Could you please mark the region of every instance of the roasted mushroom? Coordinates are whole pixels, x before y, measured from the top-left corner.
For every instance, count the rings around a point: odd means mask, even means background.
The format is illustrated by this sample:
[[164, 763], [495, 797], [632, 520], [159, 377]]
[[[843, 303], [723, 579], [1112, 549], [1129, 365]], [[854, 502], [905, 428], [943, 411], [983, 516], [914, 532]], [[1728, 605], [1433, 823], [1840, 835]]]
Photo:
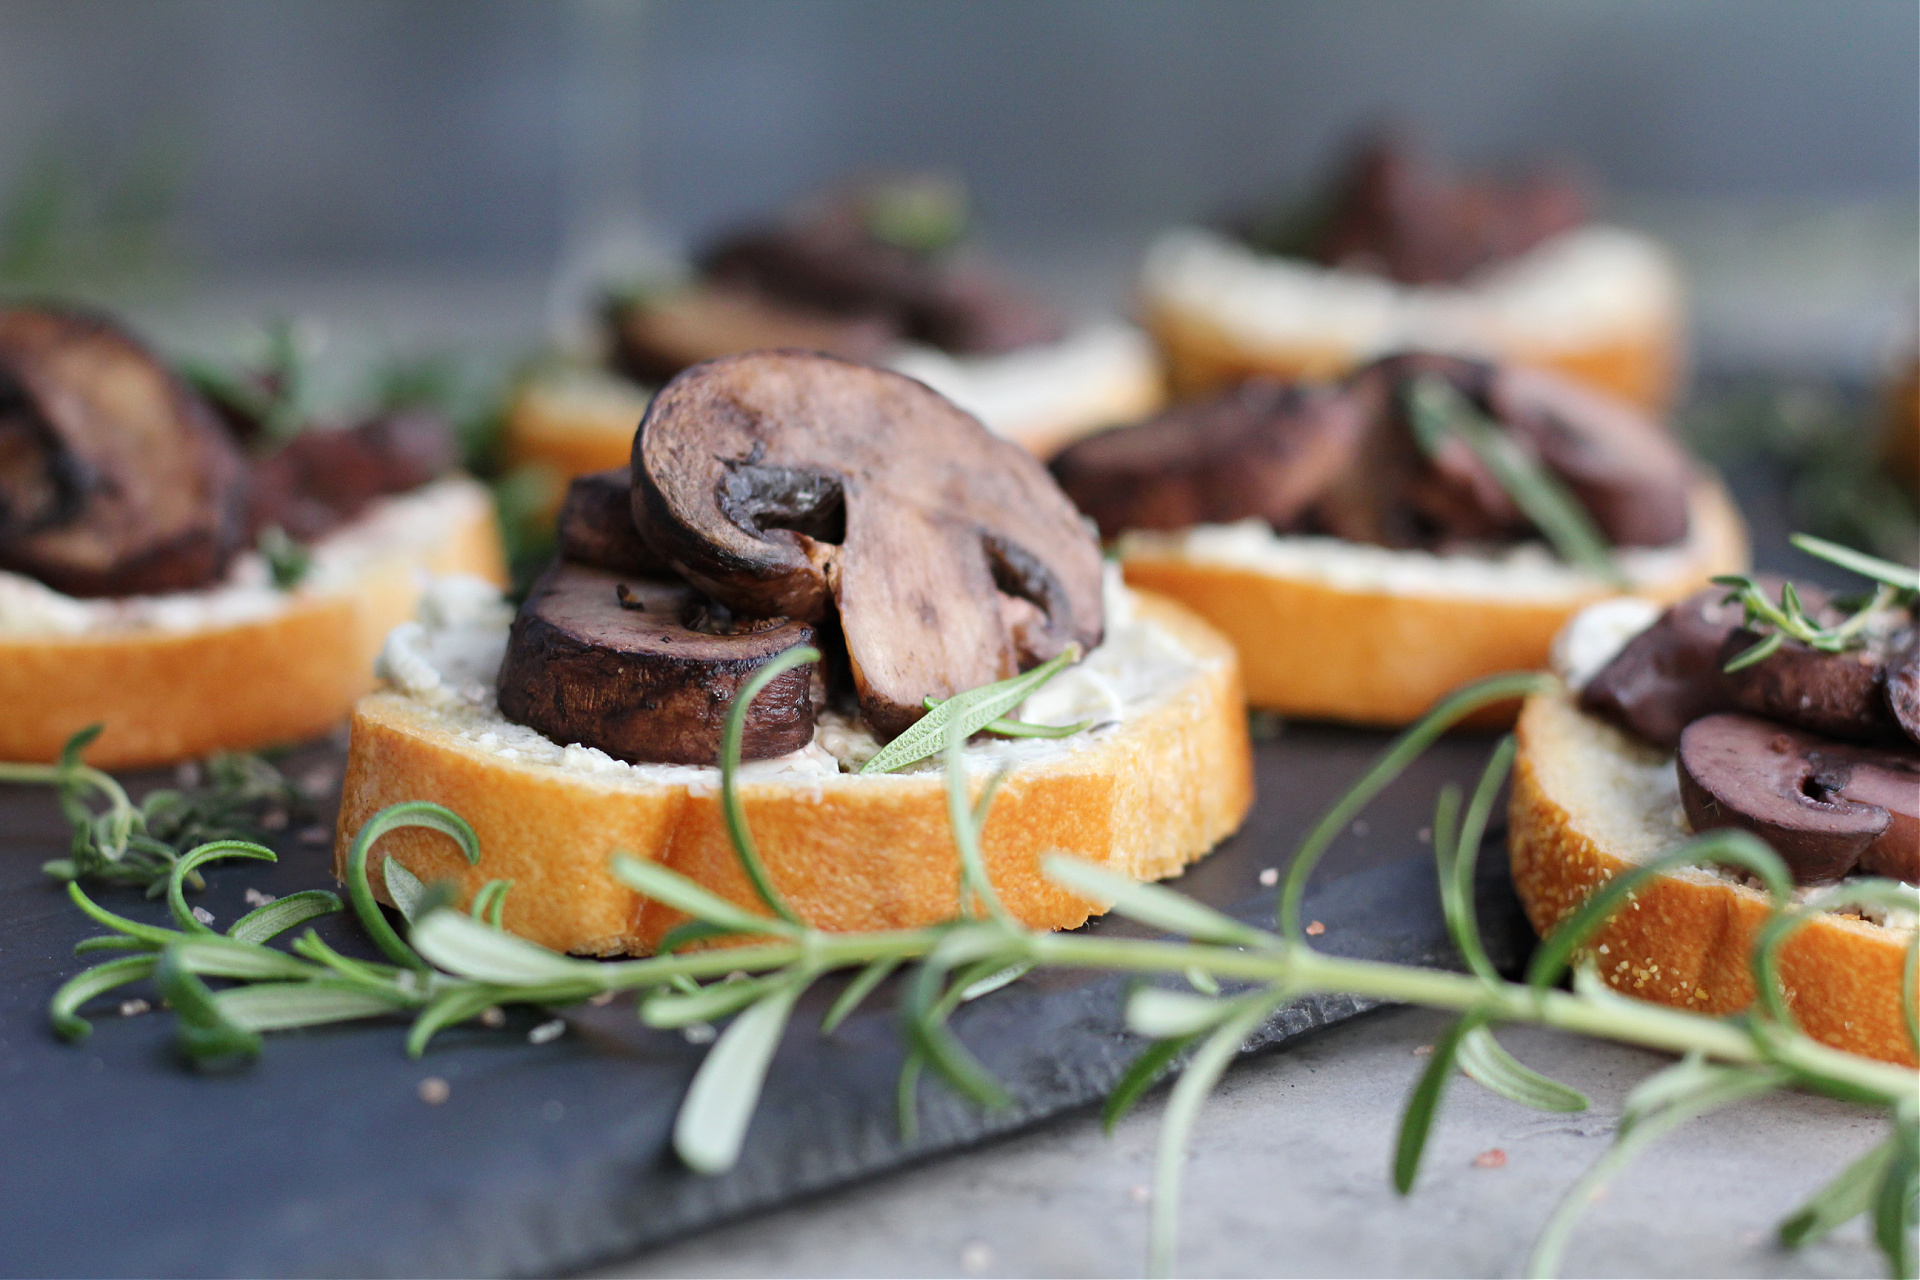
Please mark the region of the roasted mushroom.
[[617, 573], [654, 577], [671, 576], [671, 570], [640, 538], [632, 516], [630, 468], [622, 467], [577, 477], [571, 481], [557, 520], [558, 553], [563, 560]]
[[355, 519], [380, 497], [410, 492], [452, 469], [456, 460], [451, 430], [442, 418], [429, 412], [386, 414], [349, 429], [309, 428], [296, 435], [278, 450], [254, 463], [250, 523], [255, 532], [275, 524], [297, 540], [312, 541]]
[[644, 384], [661, 383], [693, 363], [733, 350], [784, 347], [806, 348], [861, 361], [877, 361], [901, 339], [898, 324], [881, 314], [837, 315], [774, 297], [748, 285], [715, 283], [609, 307], [607, 316], [614, 365], [619, 371]]
[[1887, 664], [1884, 680], [1887, 706], [1896, 723], [1911, 742], [1920, 743], [1920, 628], [1909, 626], [1893, 646]]
[[1699, 718], [1734, 707], [1721, 670], [1728, 638], [1739, 628], [1743, 613], [1738, 605], [1725, 602], [1726, 589], [1711, 586], [1669, 607], [1653, 624], [1632, 638], [1581, 690], [1580, 701], [1582, 708], [1663, 747], [1676, 747], [1688, 725]]
[[742, 614], [822, 621], [837, 613], [860, 706], [870, 728], [886, 738], [924, 715], [924, 702], [1012, 676], [1077, 642], [1090, 650], [1102, 635], [1101, 565], [1096, 537], [1035, 459], [913, 379], [811, 353], [759, 352], [724, 358], [688, 370], [655, 395], [633, 446], [634, 515], [644, 540], [699, 588]]
[[1352, 398], [1331, 389], [1314, 389], [1254, 378], [1207, 399], [1175, 407], [1137, 426], [1111, 430], [1080, 441], [1054, 457], [1049, 467], [1065, 492], [1111, 538], [1128, 529], [1172, 529], [1258, 518], [1281, 530], [1294, 529], [1337, 470], [1349, 465], [1362, 426]]
[[[784, 618], [741, 623], [711, 609], [684, 583], [635, 577], [559, 562], [540, 576], [515, 619], [498, 679], [498, 701], [503, 714], [559, 743], [589, 745], [623, 761], [712, 765], [718, 762], [726, 715], [741, 686], [766, 662], [789, 649], [813, 642], [813, 627]], [[813, 735], [812, 666], [792, 668], [775, 679], [747, 711], [741, 753], [746, 760], [784, 755], [805, 746]]]
[[206, 404], [129, 335], [104, 318], [65, 309], [19, 307], [0, 311], [0, 568], [21, 572], [72, 596], [104, 596], [189, 590], [207, 585], [222, 576], [244, 535], [246, 488], [245, 462]]
[[[1719, 677], [1731, 707], [1838, 739], [1868, 743], [1894, 741], [1903, 737], [1888, 700], [1886, 654], [1881, 644], [1835, 653], [1816, 650], [1791, 638], [1765, 659]], [[1727, 637], [1718, 656], [1722, 665], [1764, 639], [1762, 634], [1741, 626]], [[1824, 600], [1809, 587], [1802, 592], [1810, 610], [1830, 618], [1837, 617], [1815, 608], [1813, 600]]]
[[1716, 714], [1694, 721], [1681, 736], [1677, 764], [1683, 806], [1695, 831], [1731, 827], [1753, 832], [1775, 848], [1801, 884], [1831, 882], [1859, 868], [1914, 881], [1920, 860], [1920, 754], [1839, 745], [1752, 715]]

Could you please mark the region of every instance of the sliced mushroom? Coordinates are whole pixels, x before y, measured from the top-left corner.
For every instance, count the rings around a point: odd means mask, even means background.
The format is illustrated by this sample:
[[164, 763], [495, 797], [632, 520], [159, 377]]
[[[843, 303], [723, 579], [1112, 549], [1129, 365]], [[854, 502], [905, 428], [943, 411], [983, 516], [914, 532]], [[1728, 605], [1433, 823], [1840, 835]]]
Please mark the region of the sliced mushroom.
[[1070, 446], [1052, 460], [1049, 467], [1067, 495], [1111, 538], [1128, 529], [1173, 529], [1258, 518], [1281, 530], [1294, 529], [1337, 472], [1349, 464], [1362, 427], [1353, 399], [1330, 388], [1310, 388], [1255, 378], [1205, 400], [1177, 406], [1145, 422], [1104, 432]]
[[558, 552], [562, 559], [611, 572], [643, 576], [671, 576], [671, 570], [640, 538], [632, 516], [630, 468], [622, 467], [573, 478], [557, 519]]
[[[1721, 677], [1731, 707], [1839, 739], [1870, 743], [1897, 740], [1903, 735], [1889, 700], [1886, 637], [1873, 635], [1865, 647], [1834, 653], [1816, 650], [1789, 638], [1768, 658]], [[1822, 625], [1833, 625], [1843, 616], [1829, 607], [1827, 592], [1808, 584], [1796, 583], [1804, 609]], [[1727, 637], [1718, 656], [1723, 664], [1762, 640], [1764, 635], [1741, 627]], [[1765, 586], [1771, 596], [1779, 596], [1776, 584]]]
[[1693, 722], [1681, 736], [1677, 760], [1681, 797], [1695, 831], [1730, 827], [1749, 831], [1768, 842], [1789, 866], [1797, 882], [1827, 883], [1851, 872], [1865, 853], [1893, 828], [1893, 816], [1886, 807], [1850, 797], [1844, 792], [1851, 773], [1831, 768], [1831, 745], [1819, 737], [1752, 716], [1720, 713]]
[[[634, 517], [645, 541], [699, 588], [742, 613], [820, 621], [837, 612], [861, 709], [874, 732], [891, 737], [924, 715], [924, 702], [1004, 679], [1077, 643], [1091, 649], [1103, 632], [1098, 540], [1037, 461], [915, 380], [807, 352], [761, 352], [725, 358], [688, 370], [654, 397], [635, 440]], [[1035, 606], [1022, 626], [1003, 603], [1007, 596]]]
[[1734, 705], [1721, 670], [1727, 639], [1738, 629], [1744, 613], [1737, 604], [1725, 603], [1726, 589], [1712, 586], [1668, 608], [1652, 625], [1631, 639], [1581, 690], [1581, 708], [1659, 745], [1673, 748], [1690, 722], [1715, 712], [1731, 710]]
[[254, 465], [250, 524], [255, 531], [276, 524], [294, 538], [305, 541], [319, 538], [360, 516], [378, 498], [410, 492], [452, 469], [456, 461], [452, 430], [440, 416], [422, 411], [385, 415], [351, 428], [309, 427]]
[[1517, 437], [1529, 443], [1544, 464], [1563, 481], [1614, 546], [1666, 546], [1685, 538], [1689, 529], [1688, 492], [1693, 468], [1685, 452], [1662, 427], [1633, 407], [1548, 372], [1520, 366], [1502, 366], [1494, 371], [1487, 393], [1488, 409]]
[[1920, 884], [1920, 752], [1832, 744], [1817, 749], [1809, 754], [1816, 767], [1816, 777], [1834, 794], [1853, 802], [1884, 808], [1890, 815], [1889, 827], [1862, 854], [1857, 871]]
[[29, 575], [72, 596], [101, 596], [188, 590], [206, 585], [222, 576], [244, 533], [246, 477], [243, 459], [206, 404], [129, 335], [105, 319], [72, 311], [22, 306], [0, 311], [0, 567]]
[[613, 364], [622, 372], [646, 385], [663, 382], [694, 363], [743, 350], [783, 347], [817, 350], [859, 361], [878, 361], [901, 337], [899, 325], [882, 314], [837, 315], [779, 299], [745, 284], [712, 282], [608, 308], [608, 326], [612, 339]]
[[1888, 710], [1909, 740], [1920, 744], [1920, 628], [1907, 627], [1893, 646], [1886, 668], [1884, 679]]
[[[624, 761], [711, 765], [717, 762], [728, 709], [741, 688], [765, 662], [789, 649], [813, 642], [812, 627], [785, 619], [743, 623], [707, 611], [697, 594], [682, 583], [629, 576], [558, 562], [539, 578], [513, 624], [497, 687], [502, 714], [562, 744], [585, 744]], [[748, 710], [743, 733], [743, 759], [781, 756], [805, 746], [813, 735], [812, 665], [791, 669], [775, 679]]]

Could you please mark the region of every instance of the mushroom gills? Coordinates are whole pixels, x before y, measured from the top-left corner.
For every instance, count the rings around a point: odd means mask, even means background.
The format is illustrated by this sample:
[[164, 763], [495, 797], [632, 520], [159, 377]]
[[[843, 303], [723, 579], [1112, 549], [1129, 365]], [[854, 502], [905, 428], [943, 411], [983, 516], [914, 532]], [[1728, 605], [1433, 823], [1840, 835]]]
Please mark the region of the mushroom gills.
[[[512, 627], [498, 683], [500, 711], [558, 743], [590, 746], [629, 763], [717, 764], [726, 717], [741, 688], [766, 662], [795, 647], [814, 643], [813, 627], [786, 619], [742, 619], [712, 607], [685, 583], [614, 573], [561, 561], [549, 567], [536, 582]], [[777, 676], [746, 711], [741, 758], [751, 760], [784, 755], [808, 745], [814, 731], [813, 664], [805, 664]]]
[[1920, 818], [1920, 754], [1840, 744], [1754, 716], [1726, 712], [1696, 719], [1681, 736], [1676, 764], [1683, 806], [1695, 832], [1725, 827], [1746, 830], [1765, 840], [1787, 863], [1798, 884], [1830, 883], [1859, 869], [1912, 881], [1920, 878]]
[[25, 574], [72, 596], [107, 596], [181, 591], [207, 586], [224, 574], [244, 535], [247, 480], [244, 460], [209, 406], [129, 335], [106, 319], [77, 311], [23, 306], [0, 310], [0, 568]]

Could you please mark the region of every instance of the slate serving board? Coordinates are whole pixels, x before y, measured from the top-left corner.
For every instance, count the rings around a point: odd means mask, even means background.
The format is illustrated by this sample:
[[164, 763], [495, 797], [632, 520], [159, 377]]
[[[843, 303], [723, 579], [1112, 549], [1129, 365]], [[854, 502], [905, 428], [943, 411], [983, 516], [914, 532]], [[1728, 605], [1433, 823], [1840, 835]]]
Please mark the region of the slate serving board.
[[[624, 1002], [577, 1016], [557, 1042], [529, 1044], [530, 1014], [495, 1032], [473, 1027], [444, 1032], [422, 1062], [406, 1058], [400, 1020], [274, 1035], [257, 1065], [234, 1075], [197, 1075], [177, 1063], [166, 1016], [117, 1017], [111, 1000], [95, 1002], [95, 1034], [83, 1047], [63, 1045], [46, 1029], [45, 1004], [56, 984], [82, 967], [71, 945], [95, 930], [37, 870], [66, 845], [66, 829], [46, 791], [0, 787], [0, 1273], [11, 1275], [512, 1275], [566, 1271], [1097, 1102], [1142, 1045], [1119, 1028], [1123, 976], [1058, 972], [1036, 973], [959, 1011], [955, 1028], [1011, 1090], [1013, 1109], [983, 1113], [929, 1080], [922, 1087], [918, 1141], [902, 1144], [894, 1115], [894, 1080], [903, 1054], [885, 990], [828, 1040], [815, 1029], [834, 988], [816, 988], [788, 1029], [737, 1168], [721, 1178], [698, 1178], [677, 1165], [667, 1145], [673, 1114], [703, 1050], [679, 1035], [642, 1029]], [[1335, 843], [1307, 899], [1306, 916], [1327, 926], [1315, 944], [1342, 955], [1452, 965], [1422, 833], [1440, 782], [1476, 778], [1491, 739], [1463, 733], [1440, 743]], [[1176, 883], [1182, 891], [1248, 920], [1270, 919], [1276, 890], [1258, 883], [1262, 869], [1282, 867], [1298, 838], [1387, 741], [1385, 733], [1292, 724], [1257, 750], [1259, 802], [1245, 829]], [[244, 911], [247, 888], [278, 894], [331, 884], [326, 846], [288, 835], [279, 865], [216, 865], [198, 902], [223, 926]], [[1480, 917], [1497, 963], [1516, 964], [1531, 938], [1506, 881], [1499, 830], [1482, 858]], [[1363, 1011], [1352, 998], [1317, 996], [1284, 1009], [1247, 1046], [1269, 1047]], [[163, 923], [164, 907], [129, 892], [104, 891], [110, 908]], [[338, 746], [314, 745], [292, 756], [289, 773], [338, 767]], [[348, 953], [372, 954], [352, 922], [333, 917], [320, 932]], [[452, 1086], [442, 1106], [422, 1103], [417, 1086], [430, 1075]], [[1777, 521], [1758, 520], [1763, 547], [1778, 549]], [[1124, 921], [1105, 920], [1093, 931], [1138, 933]]]

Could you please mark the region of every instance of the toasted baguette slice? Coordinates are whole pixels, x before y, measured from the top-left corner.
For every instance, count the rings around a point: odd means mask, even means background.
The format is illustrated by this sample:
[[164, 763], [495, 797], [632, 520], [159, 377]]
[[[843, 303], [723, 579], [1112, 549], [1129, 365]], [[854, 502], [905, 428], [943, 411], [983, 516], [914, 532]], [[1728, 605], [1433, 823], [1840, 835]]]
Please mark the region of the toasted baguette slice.
[[[1616, 593], [1599, 580], [1550, 562], [1528, 565], [1462, 561], [1452, 566], [1425, 552], [1399, 552], [1320, 539], [1273, 539], [1261, 529], [1232, 526], [1171, 534], [1131, 533], [1118, 544], [1128, 583], [1178, 599], [1224, 632], [1238, 647], [1251, 705], [1285, 714], [1384, 725], [1409, 724], [1461, 683], [1499, 671], [1545, 667], [1554, 634], [1582, 607]], [[1645, 553], [1633, 593], [1664, 602], [1682, 598], [1716, 574], [1739, 571], [1748, 564], [1744, 525], [1720, 482], [1704, 478], [1692, 489], [1690, 538], [1676, 548]]]
[[1302, 261], [1263, 255], [1211, 232], [1187, 229], [1167, 233], [1148, 253], [1140, 285], [1142, 320], [1163, 351], [1174, 392], [1187, 397], [1259, 373], [1287, 380], [1334, 378], [1377, 356], [1408, 347], [1474, 355], [1548, 368], [1658, 413], [1670, 406], [1684, 362], [1681, 288], [1669, 259], [1653, 242], [1615, 227], [1589, 227], [1566, 233], [1464, 285], [1412, 286]]
[[[0, 760], [52, 761], [73, 732], [98, 721], [106, 726], [85, 757], [99, 768], [136, 767], [182, 760], [222, 749], [244, 750], [315, 737], [341, 722], [372, 684], [372, 664], [389, 630], [414, 614], [425, 574], [469, 574], [504, 583], [503, 558], [489, 493], [475, 481], [453, 478], [383, 503], [315, 547], [315, 566], [306, 583], [283, 595], [263, 585], [125, 602], [83, 602], [55, 596], [48, 627], [20, 621], [0, 629]], [[17, 584], [41, 597], [47, 594], [35, 584]]]
[[[1529, 697], [1521, 714], [1509, 812], [1512, 879], [1533, 926], [1544, 934], [1608, 879], [1688, 837], [1671, 752], [1646, 744], [1579, 710], [1572, 696], [1562, 688]], [[1706, 1014], [1725, 1015], [1746, 1008], [1756, 996], [1749, 960], [1757, 933], [1769, 915], [1766, 895], [1731, 874], [1705, 869], [1684, 869], [1659, 875], [1595, 936], [1592, 957], [1609, 985], [1626, 994]], [[1789, 1004], [1806, 1032], [1831, 1046], [1887, 1061], [1916, 1065], [1901, 1009], [1901, 968], [1912, 929], [1844, 914], [1827, 914], [1802, 927], [1780, 952], [1780, 973]]]
[[[415, 799], [443, 803], [469, 820], [479, 838], [481, 861], [469, 868], [447, 837], [420, 829], [395, 831], [375, 848], [369, 866], [376, 894], [384, 893], [379, 859], [393, 855], [422, 880], [451, 879], [464, 902], [489, 879], [511, 880], [503, 921], [510, 930], [556, 950], [597, 955], [648, 953], [682, 917], [623, 886], [608, 871], [616, 849], [661, 862], [735, 902], [762, 911], [738, 864], [723, 823], [715, 768], [620, 765], [597, 753], [536, 740], [533, 751], [499, 745], [510, 735], [532, 732], [503, 724], [491, 706], [431, 701], [390, 689], [365, 697], [355, 710], [336, 846], [337, 870], [361, 824], [386, 805]], [[1116, 724], [1062, 740], [969, 746], [969, 786], [976, 798], [993, 768], [1009, 767], [984, 832], [984, 854], [993, 885], [1012, 913], [1031, 927], [1071, 928], [1106, 908], [1056, 886], [1041, 870], [1042, 857], [1063, 852], [1143, 880], [1174, 875], [1239, 826], [1252, 801], [1251, 759], [1237, 665], [1230, 645], [1177, 604], [1137, 595], [1135, 625], [1151, 631], [1136, 661], [1162, 663]], [[912, 927], [952, 918], [958, 907], [958, 867], [941, 768], [880, 775], [840, 774], [815, 741], [809, 771], [777, 761], [754, 762], [743, 773], [742, 796], [755, 839], [777, 888], [803, 918], [825, 929], [851, 931]]]
[[[1147, 416], [1163, 405], [1164, 391], [1159, 363], [1150, 343], [1137, 330], [1116, 323], [1088, 327], [1057, 344], [988, 357], [954, 357], [930, 348], [902, 348], [884, 364], [924, 382], [985, 422], [992, 430], [1043, 457], [1094, 430]], [[649, 398], [637, 384], [604, 372], [570, 368], [532, 378], [520, 387], [508, 409], [505, 446], [510, 463], [545, 465], [563, 479], [629, 464], [634, 433]]]

